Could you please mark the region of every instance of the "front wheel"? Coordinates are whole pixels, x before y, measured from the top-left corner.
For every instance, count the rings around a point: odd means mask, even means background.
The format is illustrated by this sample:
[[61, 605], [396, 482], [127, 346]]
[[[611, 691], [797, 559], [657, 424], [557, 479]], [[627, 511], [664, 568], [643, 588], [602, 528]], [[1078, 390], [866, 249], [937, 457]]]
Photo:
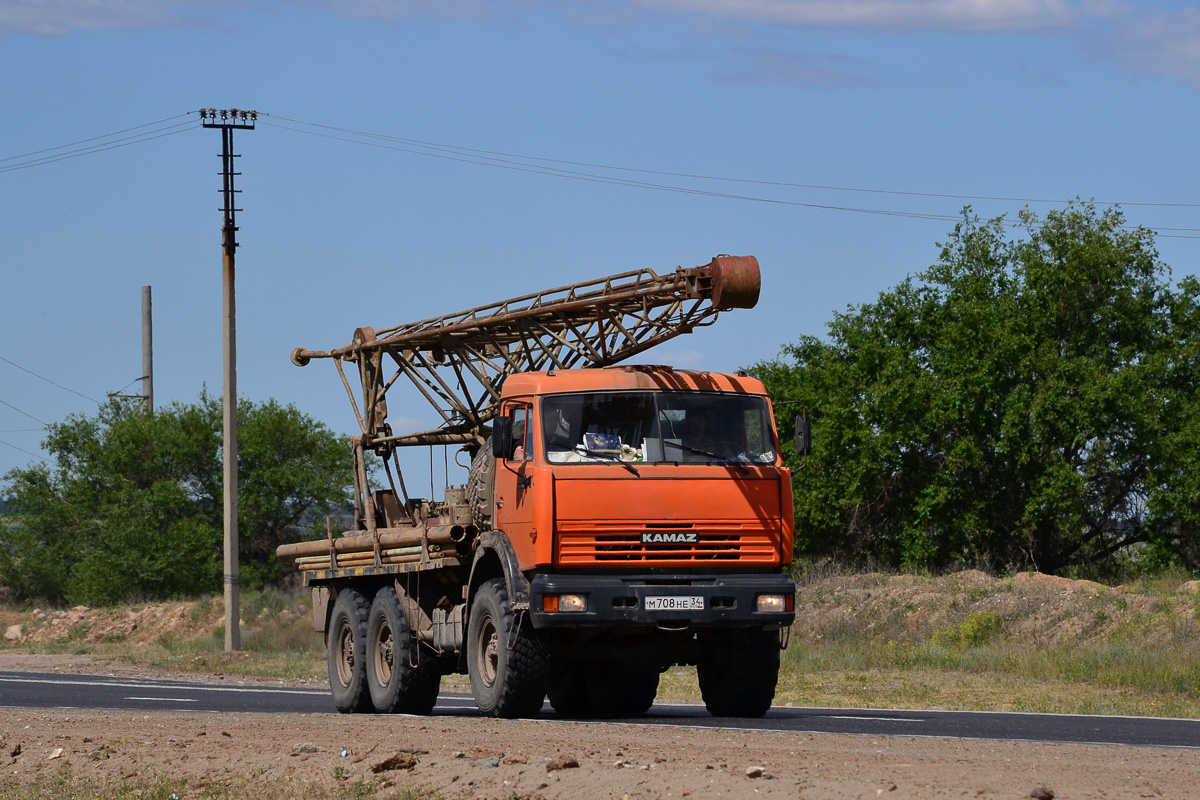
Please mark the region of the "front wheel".
[[467, 661], [472, 692], [480, 712], [486, 716], [511, 718], [534, 716], [540, 711], [547, 691], [548, 675], [548, 652], [542, 636], [524, 619], [516, 626], [503, 578], [487, 580], [479, 587], [472, 602], [467, 633]]
[[750, 629], [746, 630], [712, 630], [703, 635], [703, 654], [697, 666], [698, 682], [706, 707], [715, 717], [762, 717], [771, 707], [776, 688], [780, 663], [780, 645], [778, 631]]
[[366, 663], [367, 681], [373, 708], [379, 713], [429, 714], [435, 705], [440, 687], [441, 667], [431, 653], [420, 653], [418, 642], [412, 634], [395, 589], [389, 586], [379, 590], [372, 603], [367, 626]]
[[367, 637], [367, 623], [370, 606], [366, 598], [356, 590], [349, 589], [338, 592], [327, 629], [327, 664], [329, 681], [333, 698], [338, 711], [342, 713], [366, 713], [373, 709], [367, 686], [365, 644]]

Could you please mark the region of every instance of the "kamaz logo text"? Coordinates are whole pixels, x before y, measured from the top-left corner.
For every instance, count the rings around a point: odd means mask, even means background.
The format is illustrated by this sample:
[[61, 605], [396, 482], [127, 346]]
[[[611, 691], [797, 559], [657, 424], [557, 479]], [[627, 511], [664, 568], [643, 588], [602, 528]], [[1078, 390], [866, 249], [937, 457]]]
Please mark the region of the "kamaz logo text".
[[699, 534], [695, 532], [671, 531], [673, 532], [662, 531], [664, 532], [645, 532], [641, 534], [641, 542], [644, 544], [696, 544], [699, 540]]

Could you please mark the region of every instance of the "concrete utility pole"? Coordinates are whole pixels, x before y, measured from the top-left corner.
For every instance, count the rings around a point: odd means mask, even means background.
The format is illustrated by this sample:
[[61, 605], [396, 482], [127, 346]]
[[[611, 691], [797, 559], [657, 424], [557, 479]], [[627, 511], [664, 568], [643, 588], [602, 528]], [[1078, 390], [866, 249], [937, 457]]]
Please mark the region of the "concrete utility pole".
[[222, 165], [224, 208], [224, 223], [222, 231], [223, 266], [224, 374], [223, 409], [223, 475], [225, 651], [240, 650], [240, 616], [238, 542], [238, 504], [236, 350], [235, 278], [236, 216], [234, 180], [239, 173], [234, 171], [233, 134], [234, 129], [254, 130], [257, 112], [234, 109], [200, 109], [203, 128], [221, 128], [223, 138]]
[[152, 414], [154, 409], [153, 390], [153, 345], [151, 286], [145, 284], [142, 288], [142, 328], [143, 362], [142, 394], [145, 404], [145, 410], [147, 414]]

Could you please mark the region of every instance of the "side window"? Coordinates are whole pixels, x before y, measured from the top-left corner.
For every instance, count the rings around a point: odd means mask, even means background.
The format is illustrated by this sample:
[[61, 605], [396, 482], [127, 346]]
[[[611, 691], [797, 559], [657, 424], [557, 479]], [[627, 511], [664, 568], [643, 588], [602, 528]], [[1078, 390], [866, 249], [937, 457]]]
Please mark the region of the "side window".
[[522, 405], [512, 407], [510, 411], [512, 419], [512, 440], [515, 446], [510, 460], [519, 461], [532, 461], [533, 456], [532, 439], [531, 407]]

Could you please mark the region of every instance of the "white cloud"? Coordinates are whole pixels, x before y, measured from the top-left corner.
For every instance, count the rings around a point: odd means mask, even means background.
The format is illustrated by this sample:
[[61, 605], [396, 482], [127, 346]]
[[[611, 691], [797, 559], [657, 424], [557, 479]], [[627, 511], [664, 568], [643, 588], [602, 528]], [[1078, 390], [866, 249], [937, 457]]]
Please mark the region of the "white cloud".
[[821, 27], [884, 30], [1022, 31], [1057, 29], [1070, 25], [1076, 16], [1076, 10], [1069, 0], [637, 0], [641, 5], [665, 12], [689, 12], [725, 19], [801, 27]]
[[1177, 80], [1200, 91], [1200, 9], [1190, 8], [1150, 16], [1130, 6], [1108, 6], [1103, 15], [1095, 14], [1101, 24], [1081, 33], [1080, 40], [1084, 51], [1094, 59], [1110, 61], [1127, 73], [1145, 77], [1160, 77]]
[[492, 10], [502, 10], [508, 5], [520, 5], [520, 3], [489, 3], [484, 0], [293, 0], [294, 4], [300, 7], [352, 18], [379, 20], [397, 20], [417, 16], [436, 16], [462, 20], [484, 20], [492, 18]]
[[66, 35], [71, 29], [92, 30], [213, 28], [217, 26], [215, 19], [207, 13], [217, 5], [201, 0], [0, 0], [0, 35], [18, 33], [53, 36]]
[[[1178, 80], [1200, 91], [1200, 9], [1193, 7], [1152, 13], [1127, 0], [610, 0], [601, 4], [590, 0], [0, 0], [0, 34], [66, 35], [72, 30], [222, 29], [223, 21], [244, 10], [283, 12], [294, 9], [358, 19], [394, 21], [417, 16], [434, 16], [467, 21], [507, 20], [533, 8], [557, 12], [573, 24], [608, 31], [637, 26], [651, 17], [680, 17], [700, 39], [751, 40], [758, 34], [777, 41], [782, 28], [830, 28], [879, 32], [928, 31], [1049, 33], [1077, 43], [1091, 59], [1110, 62], [1129, 74]], [[867, 83], [859, 73], [833, 61], [774, 48], [750, 46], [733, 51], [746, 62], [743, 69], [726, 73], [719, 79], [750, 82], [785, 81], [815, 86], [852, 87]]]
[[[436, 16], [464, 20], [485, 20], [508, 16], [527, 9], [544, 8], [559, 12], [576, 24], [612, 29], [638, 23], [648, 15], [685, 15], [727, 23], [882, 30], [1024, 31], [1052, 29], [1070, 25], [1079, 10], [1070, 0], [615, 0], [600, 4], [583, 0], [0, 0], [0, 33], [20, 32], [58, 36], [72, 29], [103, 30], [193, 27], [212, 23], [204, 19], [205, 13], [253, 8], [295, 8], [359, 19], [396, 20], [417, 16]], [[1088, 5], [1115, 4], [1120, 0], [1084, 0]]]

